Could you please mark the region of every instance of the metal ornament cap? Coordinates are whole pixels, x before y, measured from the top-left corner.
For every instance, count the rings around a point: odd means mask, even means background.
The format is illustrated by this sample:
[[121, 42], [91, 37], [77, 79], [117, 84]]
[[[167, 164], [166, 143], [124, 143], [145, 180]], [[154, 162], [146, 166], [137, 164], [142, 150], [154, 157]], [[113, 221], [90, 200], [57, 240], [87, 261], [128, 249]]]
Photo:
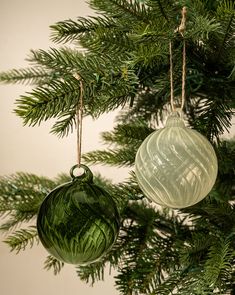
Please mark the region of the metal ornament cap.
[[183, 120], [177, 112], [173, 112], [168, 118], [165, 127], [154, 132], [145, 139], [137, 151], [135, 162], [135, 172], [138, 183], [145, 196], [154, 202], [162, 206], [178, 209], [194, 205], [206, 197], [211, 190], [215, 182], [217, 176], [218, 168], [217, 158], [214, 150], [208, 139], [195, 130], [186, 127]]
[[79, 176], [74, 176], [74, 171], [78, 166], [76, 165], [71, 168], [70, 173], [72, 179], [70, 182], [60, 185], [49, 193], [42, 203], [38, 212], [37, 223], [38, 235], [43, 245], [49, 253], [59, 260], [68, 263], [80, 265], [86, 265], [98, 260], [110, 250], [118, 235], [120, 223], [120, 217], [115, 203], [110, 195], [102, 188], [93, 183], [93, 174], [88, 167], [81, 164], [80, 167], [84, 168], [84, 173]]

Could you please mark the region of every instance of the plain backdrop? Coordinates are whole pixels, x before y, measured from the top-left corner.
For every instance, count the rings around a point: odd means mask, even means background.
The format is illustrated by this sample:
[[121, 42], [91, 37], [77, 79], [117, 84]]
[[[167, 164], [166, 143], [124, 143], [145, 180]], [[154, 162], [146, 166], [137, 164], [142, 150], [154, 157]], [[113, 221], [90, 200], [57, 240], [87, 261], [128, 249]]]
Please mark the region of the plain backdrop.
[[[67, 172], [76, 162], [76, 135], [72, 134], [65, 138], [60, 139], [49, 133], [52, 122], [43, 123], [40, 127], [23, 127], [22, 121], [13, 112], [15, 100], [26, 91], [30, 90], [29, 86], [15, 85], [0, 85], [0, 136], [1, 140], [0, 149], [0, 175], [8, 175], [19, 171], [30, 172], [46, 176], [53, 177], [62, 172]], [[54, 46], [50, 39], [50, 31], [49, 26], [59, 21], [71, 18], [75, 20], [79, 16], [87, 16], [93, 14], [85, 0], [39, 0], [0, 0], [0, 71], [5, 71], [14, 68], [20, 68], [29, 66], [25, 59], [31, 49], [47, 49]], [[1, 241], [5, 237], [0, 235], [0, 295], [35, 295], [48, 294], [52, 295], [99, 294], [118, 294], [114, 287], [114, 279], [107, 274], [104, 282], [99, 282], [93, 288], [80, 281], [73, 266], [67, 264], [58, 276], [54, 276], [52, 271], [43, 270], [43, 265], [47, 252], [39, 245], [18, 254], [9, 251], [8, 247]], [[99, 120], [94, 121], [89, 118], [84, 119], [83, 127], [83, 143], [82, 148], [84, 152], [103, 147], [100, 140], [100, 132], [112, 129], [116, 113], [103, 115]], [[116, 182], [123, 180], [128, 174], [126, 169], [113, 168], [100, 166], [91, 167], [93, 171], [112, 179]]]

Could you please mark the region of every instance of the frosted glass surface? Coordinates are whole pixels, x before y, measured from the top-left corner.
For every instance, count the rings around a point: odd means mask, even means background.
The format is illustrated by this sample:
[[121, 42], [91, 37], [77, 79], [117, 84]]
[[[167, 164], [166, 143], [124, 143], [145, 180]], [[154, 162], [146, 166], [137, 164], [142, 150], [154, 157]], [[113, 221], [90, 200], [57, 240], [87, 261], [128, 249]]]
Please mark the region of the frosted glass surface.
[[150, 134], [144, 141], [137, 152], [135, 163], [135, 171], [138, 183], [144, 194], [151, 200], [165, 207], [178, 208], [184, 208], [195, 204], [207, 196], [214, 184], [217, 176], [218, 167], [216, 155], [212, 146], [206, 138], [198, 132], [186, 127], [182, 119], [175, 113], [168, 117], [165, 127]]

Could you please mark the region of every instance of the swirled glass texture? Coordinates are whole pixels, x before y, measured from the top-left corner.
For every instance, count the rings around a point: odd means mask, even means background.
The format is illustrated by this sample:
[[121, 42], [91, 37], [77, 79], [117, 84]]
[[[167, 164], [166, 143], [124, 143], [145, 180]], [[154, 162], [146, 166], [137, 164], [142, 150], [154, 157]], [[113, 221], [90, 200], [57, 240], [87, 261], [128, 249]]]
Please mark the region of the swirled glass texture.
[[183, 121], [176, 112], [168, 117], [165, 127], [154, 132], [145, 139], [137, 151], [135, 162], [135, 171], [138, 183], [145, 196], [156, 203], [165, 207], [176, 208], [182, 208], [194, 205], [206, 197], [211, 190], [216, 180], [218, 168], [217, 159], [214, 149], [206, 137], [196, 131], [186, 127]]

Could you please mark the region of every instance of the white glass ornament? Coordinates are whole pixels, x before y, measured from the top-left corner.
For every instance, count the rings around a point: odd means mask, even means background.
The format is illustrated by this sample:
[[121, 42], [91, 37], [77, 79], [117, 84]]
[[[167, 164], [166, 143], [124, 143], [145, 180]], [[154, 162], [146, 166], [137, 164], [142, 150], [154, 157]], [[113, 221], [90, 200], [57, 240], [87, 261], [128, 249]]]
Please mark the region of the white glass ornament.
[[168, 117], [165, 127], [154, 132], [147, 137], [143, 142], [137, 152], [135, 162], [135, 171], [138, 183], [145, 196], [156, 203], [166, 207], [177, 208], [184, 208], [195, 204], [205, 198], [212, 188], [217, 177], [218, 167], [216, 155], [212, 146], [206, 138], [197, 131], [187, 128], [177, 112], [175, 112]]

